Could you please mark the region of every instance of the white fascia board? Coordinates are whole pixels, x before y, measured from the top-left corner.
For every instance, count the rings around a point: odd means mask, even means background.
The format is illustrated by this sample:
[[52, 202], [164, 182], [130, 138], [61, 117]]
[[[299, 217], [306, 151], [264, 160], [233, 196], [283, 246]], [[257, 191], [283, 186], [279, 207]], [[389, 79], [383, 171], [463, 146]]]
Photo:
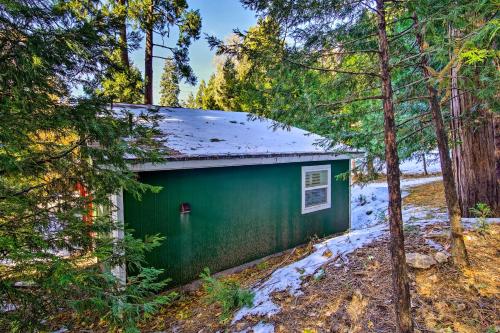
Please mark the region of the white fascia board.
[[[124, 229], [124, 212], [123, 193], [123, 189], [119, 189], [117, 193], [111, 195], [112, 209], [112, 218], [115, 224], [116, 228], [112, 232], [112, 237], [118, 241], [123, 240], [125, 236]], [[121, 282], [121, 286], [125, 286], [127, 277], [126, 268], [125, 264], [121, 264], [111, 268], [111, 273]], [[118, 253], [118, 255], [123, 255], [123, 253]]]
[[306, 162], [327, 161], [336, 160], [347, 160], [358, 157], [363, 154], [358, 153], [340, 154], [335, 154], [302, 155], [267, 157], [251, 157], [204, 159], [180, 160], [176, 160], [159, 163], [149, 163], [130, 165], [130, 170], [136, 172], [172, 170], [208, 168], [238, 166], [261, 165]]

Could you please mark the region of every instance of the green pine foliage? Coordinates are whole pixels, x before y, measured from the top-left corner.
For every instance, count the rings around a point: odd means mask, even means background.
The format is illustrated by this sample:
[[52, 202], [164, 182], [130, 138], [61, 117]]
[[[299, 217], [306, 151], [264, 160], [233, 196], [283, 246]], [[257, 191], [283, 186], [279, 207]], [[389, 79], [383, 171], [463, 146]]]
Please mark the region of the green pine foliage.
[[476, 230], [483, 234], [488, 234], [490, 226], [486, 219], [493, 216], [493, 214], [492, 210], [487, 204], [479, 202], [476, 206], [470, 209], [471, 213], [478, 218], [478, 221], [476, 225]]
[[143, 90], [144, 86], [141, 72], [139, 70], [136, 66], [132, 66], [125, 68], [113, 61], [117, 61], [118, 55], [116, 50], [113, 54], [110, 58], [113, 62], [113, 65], [109, 69], [107, 74], [102, 83], [102, 89], [100, 90], [102, 95], [109, 98], [116, 103], [141, 103], [143, 98]]
[[202, 79], [198, 87], [198, 89], [196, 95], [194, 99], [194, 104], [195, 104], [197, 108], [203, 108], [203, 97], [207, 88], [206, 87], [206, 82], [203, 80]]
[[231, 317], [234, 312], [244, 306], [250, 307], [253, 305], [254, 293], [246, 289], [242, 289], [238, 283], [234, 281], [225, 281], [212, 277], [209, 269], [205, 268], [203, 272], [199, 275], [202, 280], [204, 290], [206, 293], [206, 299], [208, 303], [216, 303], [221, 307], [222, 311], [220, 318], [221, 323], [226, 323]]
[[[141, 72], [128, 58], [128, 52], [138, 48], [141, 36], [135, 31], [127, 31], [127, 27], [131, 17], [130, 7], [127, 1], [123, 0], [119, 1], [108, 1], [108, 15], [116, 21], [118, 25], [122, 25], [125, 32], [124, 36], [118, 36], [116, 41], [118, 47], [111, 52], [109, 56], [110, 64], [102, 84], [101, 94], [110, 98], [113, 102], [122, 103], [141, 103], [144, 85]], [[122, 59], [122, 49], [126, 55], [126, 59]]]
[[[144, 266], [145, 253], [158, 246], [162, 238], [154, 235], [143, 240], [135, 239], [127, 229], [123, 239], [112, 238], [112, 232], [123, 227], [111, 217], [116, 209], [109, 195], [124, 190], [138, 197], [145, 191], [159, 191], [159, 188], [139, 183], [129, 168], [124, 156], [135, 156], [138, 162], [160, 161], [163, 153], [154, 138], [158, 133], [154, 113], [144, 113], [137, 122], [134, 117], [108, 109], [110, 98], [101, 93], [107, 74], [114, 65], [110, 56], [116, 49], [116, 23], [107, 4], [89, 0], [16, 1], [4, 0], [0, 2], [0, 137], [0, 309], [0, 331], [24, 332], [39, 330], [50, 324], [53, 316], [67, 312], [75, 314], [64, 324], [69, 327], [76, 323], [99, 323], [112, 329], [121, 328], [133, 330], [140, 319], [155, 312], [161, 304], [168, 302], [172, 296], [156, 296], [168, 281], [157, 280], [162, 271]], [[117, 277], [110, 274], [110, 269], [127, 264], [132, 275], [124, 286]]]
[[[163, 49], [162, 53], [169, 52], [176, 65], [178, 77], [185, 79], [188, 84], [196, 84], [196, 78], [189, 63], [189, 48], [192, 42], [200, 37], [202, 20], [199, 11], [190, 9], [186, 0], [128, 0], [129, 13], [129, 17], [133, 27], [138, 29], [144, 33], [151, 28], [162, 37], [162, 42], [155, 42], [155, 45]], [[174, 45], [162, 44], [169, 39], [171, 33], [175, 28], [177, 31], [177, 39]]]
[[197, 106], [194, 94], [191, 92], [190, 91], [186, 100], [182, 102], [182, 106], [186, 108], [196, 108], [199, 106]]
[[166, 60], [161, 78], [160, 85], [160, 105], [164, 106], [179, 107], [179, 100], [178, 96], [180, 92], [179, 84], [179, 80], [176, 66], [174, 62], [170, 60]]

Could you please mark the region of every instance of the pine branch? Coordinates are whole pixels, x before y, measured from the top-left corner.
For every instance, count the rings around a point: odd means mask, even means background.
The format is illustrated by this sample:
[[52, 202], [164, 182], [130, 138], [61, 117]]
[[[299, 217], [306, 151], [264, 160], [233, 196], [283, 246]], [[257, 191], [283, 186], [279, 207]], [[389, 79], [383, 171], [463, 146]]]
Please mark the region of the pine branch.
[[157, 46], [163, 48], [168, 49], [172, 51], [173, 51], [177, 50], [173, 47], [171, 47], [161, 44], [153, 43], [153, 46]]
[[400, 86], [393, 88], [393, 92], [399, 91], [400, 90], [405, 89], [411, 86], [419, 83], [425, 81], [425, 78], [421, 78], [421, 79], [414, 81], [411, 82], [402, 86]]
[[370, 96], [353, 98], [340, 101], [332, 103], [324, 103], [316, 104], [317, 107], [331, 107], [339, 105], [343, 105], [359, 101], [370, 100], [382, 100], [384, 97], [380, 95], [376, 96]]
[[33, 190], [41, 188], [47, 186], [46, 182], [42, 184], [40, 184], [26, 188], [17, 192], [12, 193], [8, 195], [0, 196], [0, 200], [4, 200], [8, 198], [13, 197], [20, 196], [28, 193]]
[[423, 113], [422, 113], [415, 116], [411, 117], [400, 123], [396, 125], [397, 128], [401, 127], [409, 122], [419, 118], [421, 118], [430, 114], [432, 112], [428, 111]]
[[415, 100], [428, 100], [429, 96], [414, 96], [404, 99], [397, 99], [395, 100], [395, 104], [398, 104], [407, 102]]
[[165, 57], [153, 55], [153, 56], [151, 57], [156, 58], [167, 60], [174, 60], [174, 58], [170, 57]]
[[422, 131], [422, 130], [432, 126], [432, 120], [427, 120], [429, 121], [422, 122], [422, 124], [427, 124], [424, 126], [422, 126], [411, 132], [409, 134], [398, 140], [398, 144], [410, 138], [417, 133]]
[[327, 50], [323, 51], [319, 51], [316, 53], [319, 53], [324, 56], [337, 55], [353, 54], [366, 53], [379, 53], [379, 51], [378, 50], [370, 49], [366, 49], [368, 50], [349, 51], [331, 51]]
[[358, 75], [362, 75], [380, 78], [380, 74], [371, 72], [359, 72], [349, 71], [331, 68], [327, 68], [312, 66], [294, 61], [288, 58], [283, 59], [288, 62], [297, 66], [313, 70], [329, 72], [333, 72], [341, 74]]

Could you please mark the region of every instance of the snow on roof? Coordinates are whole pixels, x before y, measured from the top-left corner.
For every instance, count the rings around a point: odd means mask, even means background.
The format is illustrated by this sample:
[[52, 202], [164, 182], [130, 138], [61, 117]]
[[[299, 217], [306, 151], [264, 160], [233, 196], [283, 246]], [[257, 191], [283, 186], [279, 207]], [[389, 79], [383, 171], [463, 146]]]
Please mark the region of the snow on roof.
[[[285, 128], [269, 119], [263, 118], [254, 119], [248, 112], [238, 112], [194, 109], [163, 107], [154, 107], [162, 116], [159, 125], [166, 141], [165, 145], [178, 156], [187, 157], [210, 157], [260, 155], [317, 154], [337, 152], [346, 152], [346, 149], [339, 151], [338, 147], [331, 149], [324, 149], [325, 139], [320, 136], [298, 128], [293, 127]], [[152, 106], [124, 104], [114, 104], [113, 109], [129, 111], [135, 113], [148, 110]]]

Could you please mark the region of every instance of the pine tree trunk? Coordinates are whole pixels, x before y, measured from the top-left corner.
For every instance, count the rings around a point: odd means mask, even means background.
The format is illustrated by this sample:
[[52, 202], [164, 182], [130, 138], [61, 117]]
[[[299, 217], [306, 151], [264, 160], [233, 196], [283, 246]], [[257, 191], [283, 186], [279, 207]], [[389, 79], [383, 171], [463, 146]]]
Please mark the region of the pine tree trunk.
[[354, 159], [355, 158], [351, 159], [351, 169], [352, 175], [355, 180], [358, 180], [360, 176], [360, 174], [358, 170], [358, 168], [356, 164], [356, 160]]
[[455, 264], [462, 267], [468, 265], [468, 257], [463, 236], [463, 230], [461, 222], [461, 214], [452, 167], [452, 162], [449, 153], [449, 148], [447, 136], [443, 120], [437, 92], [436, 88], [431, 83], [432, 78], [429, 69], [429, 59], [425, 52], [424, 41], [418, 25], [418, 19], [414, 13], [414, 22], [416, 37], [416, 41], [421, 55], [420, 62], [429, 96], [429, 106], [433, 121], [440, 158], [446, 201], [450, 220], [451, 236], [451, 253]]
[[401, 201], [400, 178], [399, 162], [397, 150], [396, 131], [392, 89], [389, 65], [389, 49], [386, 28], [386, 20], [385, 15], [384, 0], [376, 0], [378, 23], [379, 52], [382, 86], [384, 117], [385, 143], [385, 148], [387, 171], [387, 179], [389, 194], [389, 203], [390, 247], [392, 266], [393, 293], [396, 317], [396, 326], [397, 332], [404, 333], [413, 332], [413, 325], [410, 307], [410, 294], [404, 246], [404, 240]]
[[[463, 216], [467, 217], [471, 215], [470, 210], [479, 202], [488, 204], [496, 216], [500, 216], [500, 186], [497, 174], [497, 165], [495, 135], [495, 124], [499, 119], [491, 112], [482, 108], [480, 100], [469, 92], [461, 89], [457, 66], [451, 66], [451, 102], [450, 109], [452, 118], [451, 123], [452, 136], [454, 144], [452, 151], [453, 163], [459, 203]], [[459, 33], [454, 28], [450, 27], [450, 38], [456, 38]]]
[[147, 26], [146, 33], [145, 58], [145, 87], [144, 104], [153, 104], [153, 11], [154, 9], [152, 4], [149, 9]]
[[368, 180], [372, 180], [376, 178], [377, 175], [376, 174], [374, 164], [374, 160], [373, 156], [369, 155], [367, 157], [367, 178]]
[[[496, 164], [497, 182], [499, 182], [500, 178], [500, 116], [496, 116], [495, 119], [495, 135], [496, 155]], [[499, 216], [499, 214], [496, 215]]]
[[428, 173], [426, 161], [426, 155], [425, 153], [426, 152], [422, 153], [422, 161], [423, 163], [424, 175], [426, 175], [427, 177]]
[[[120, 57], [122, 65], [127, 69], [129, 69], [130, 65], [128, 53], [127, 34], [126, 20], [127, 16], [125, 11], [120, 18], [121, 22], [120, 23], [119, 35], [120, 51]], [[124, 8], [121, 10], [125, 10], [126, 6], [126, 0], [118, 0], [120, 5]]]

